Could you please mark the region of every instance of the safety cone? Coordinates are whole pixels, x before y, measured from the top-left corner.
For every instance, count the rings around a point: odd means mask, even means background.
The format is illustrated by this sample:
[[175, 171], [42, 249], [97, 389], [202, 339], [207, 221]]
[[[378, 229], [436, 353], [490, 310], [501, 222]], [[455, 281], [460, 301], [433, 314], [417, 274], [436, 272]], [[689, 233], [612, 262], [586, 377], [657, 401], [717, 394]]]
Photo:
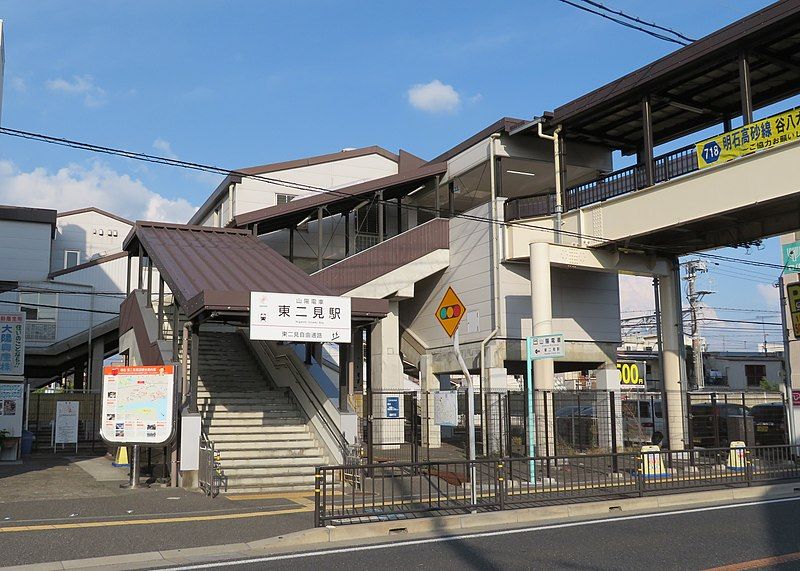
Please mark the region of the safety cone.
[[660, 478], [669, 477], [670, 473], [666, 469], [662, 457], [660, 447], [656, 445], [646, 445], [641, 447], [641, 473], [644, 478]]
[[745, 471], [747, 465], [746, 452], [746, 443], [742, 441], [732, 441], [730, 444], [730, 448], [727, 466], [727, 469], [732, 471], [741, 472]]
[[119, 446], [117, 449], [116, 456], [115, 460], [112, 462], [112, 466], [117, 467], [127, 467], [129, 466], [127, 450], [127, 446]]

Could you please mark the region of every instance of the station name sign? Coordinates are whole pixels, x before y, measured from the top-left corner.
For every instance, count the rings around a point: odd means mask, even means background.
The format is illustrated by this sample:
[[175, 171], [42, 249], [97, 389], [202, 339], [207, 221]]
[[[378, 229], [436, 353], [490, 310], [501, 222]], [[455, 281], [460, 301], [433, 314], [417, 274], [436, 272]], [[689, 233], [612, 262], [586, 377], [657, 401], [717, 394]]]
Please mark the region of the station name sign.
[[266, 292], [251, 292], [250, 315], [250, 338], [254, 340], [265, 340], [299, 342], [323, 342], [351, 343], [351, 299], [346, 297]]

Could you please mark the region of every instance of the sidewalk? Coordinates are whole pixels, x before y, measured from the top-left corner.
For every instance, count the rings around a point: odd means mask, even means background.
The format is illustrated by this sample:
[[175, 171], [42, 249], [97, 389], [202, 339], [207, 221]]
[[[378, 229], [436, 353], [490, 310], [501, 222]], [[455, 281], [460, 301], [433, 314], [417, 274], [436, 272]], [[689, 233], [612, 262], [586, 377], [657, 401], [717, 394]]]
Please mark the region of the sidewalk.
[[156, 487], [133, 490], [120, 489], [119, 484], [127, 481], [127, 469], [113, 468], [108, 458], [51, 458], [32, 458], [23, 464], [0, 466], [0, 565], [6, 566], [196, 547], [225, 543], [247, 542], [313, 527], [313, 495], [275, 496], [262, 495], [206, 497], [203, 493], [176, 488]]

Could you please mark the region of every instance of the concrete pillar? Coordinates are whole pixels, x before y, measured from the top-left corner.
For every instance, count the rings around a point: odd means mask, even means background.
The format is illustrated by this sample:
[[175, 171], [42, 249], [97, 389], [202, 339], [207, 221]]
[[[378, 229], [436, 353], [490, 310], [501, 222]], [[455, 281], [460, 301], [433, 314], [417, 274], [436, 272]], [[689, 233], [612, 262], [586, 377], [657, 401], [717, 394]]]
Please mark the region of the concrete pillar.
[[661, 342], [663, 358], [663, 386], [666, 394], [667, 418], [669, 437], [669, 445], [671, 450], [684, 450], [684, 402], [681, 383], [681, 344], [683, 343], [682, 324], [678, 319], [680, 307], [680, 298], [678, 294], [677, 277], [674, 272], [660, 278], [659, 296], [661, 309], [662, 333], [663, 338]]
[[433, 396], [433, 391], [438, 391], [440, 386], [440, 380], [432, 373], [432, 362], [433, 360], [431, 355], [421, 355], [419, 364], [421, 393], [419, 403], [422, 421], [422, 446], [429, 448], [441, 448], [441, 427], [434, 423]]
[[92, 350], [91, 363], [89, 364], [91, 376], [85, 387], [91, 390], [101, 390], [103, 379], [103, 365], [105, 349], [103, 339], [95, 339], [92, 344]]
[[508, 393], [507, 370], [502, 367], [489, 367], [487, 371], [485, 384], [482, 384], [481, 393], [483, 399], [484, 413], [483, 417], [486, 424], [484, 432], [484, 455], [493, 456], [500, 455], [504, 449], [504, 444], [503, 440], [507, 438], [506, 431], [507, 402], [506, 398]]
[[[381, 449], [399, 448], [399, 444], [404, 442], [404, 426], [403, 369], [399, 351], [399, 301], [389, 301], [389, 313], [374, 326], [370, 338], [371, 382], [370, 391], [372, 399], [373, 431], [373, 444], [391, 444], [391, 446], [382, 446]], [[397, 415], [386, 408], [389, 402], [398, 403], [399, 411]]]
[[75, 367], [73, 378], [73, 387], [77, 390], [81, 390], [86, 388], [84, 376], [85, 367], [85, 363], [78, 363]]
[[607, 392], [595, 393], [598, 400], [594, 405], [597, 412], [598, 434], [598, 442], [599, 446], [612, 452], [619, 452], [623, 444], [620, 374], [614, 363], [608, 363], [596, 370], [596, 389]]
[[[552, 334], [552, 299], [549, 243], [530, 243], [530, 262], [532, 325], [533, 336]], [[536, 455], [552, 454], [554, 450], [554, 428], [552, 401], [544, 391], [552, 391], [554, 387], [554, 361], [550, 359], [534, 360], [532, 365], [534, 390], [538, 391], [534, 396], [534, 408], [536, 432]], [[551, 426], [545, 431], [545, 417]], [[547, 406], [551, 410], [544, 410]]]

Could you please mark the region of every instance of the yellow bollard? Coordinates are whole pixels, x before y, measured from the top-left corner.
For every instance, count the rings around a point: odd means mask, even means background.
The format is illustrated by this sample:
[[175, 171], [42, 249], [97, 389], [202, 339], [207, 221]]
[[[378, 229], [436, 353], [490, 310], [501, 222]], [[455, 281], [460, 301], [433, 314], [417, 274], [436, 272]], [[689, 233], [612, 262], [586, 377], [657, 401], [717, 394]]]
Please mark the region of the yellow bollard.
[[641, 447], [641, 472], [643, 477], [648, 478], [660, 478], [669, 477], [670, 473], [666, 470], [661, 453], [660, 447], [656, 445], [646, 445]]
[[742, 441], [732, 441], [730, 444], [730, 448], [727, 467], [728, 470], [740, 472], [745, 471], [747, 466], [746, 452], [746, 443]]
[[112, 463], [112, 466], [117, 467], [126, 467], [130, 464], [128, 462], [127, 447], [125, 446], [118, 446], [115, 459]]

